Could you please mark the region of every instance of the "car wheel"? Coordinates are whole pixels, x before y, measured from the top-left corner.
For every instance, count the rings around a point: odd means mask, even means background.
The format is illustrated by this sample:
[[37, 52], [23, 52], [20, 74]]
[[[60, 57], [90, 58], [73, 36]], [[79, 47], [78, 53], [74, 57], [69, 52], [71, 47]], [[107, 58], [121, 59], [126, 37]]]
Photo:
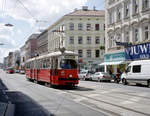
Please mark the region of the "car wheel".
[[125, 85], [127, 85], [127, 81], [124, 77], [122, 80], [122, 83]]
[[150, 80], [148, 80], [147, 83], [147, 87], [150, 88]]

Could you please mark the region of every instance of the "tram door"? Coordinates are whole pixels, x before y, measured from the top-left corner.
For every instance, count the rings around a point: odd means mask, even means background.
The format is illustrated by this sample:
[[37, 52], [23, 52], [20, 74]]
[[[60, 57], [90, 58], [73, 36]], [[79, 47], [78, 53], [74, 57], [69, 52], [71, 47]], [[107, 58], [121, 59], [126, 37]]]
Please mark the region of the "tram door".
[[38, 80], [38, 61], [35, 60], [34, 69], [34, 79], [37, 80]]
[[51, 58], [51, 74], [50, 79], [52, 84], [56, 84], [58, 79], [58, 59], [56, 58]]

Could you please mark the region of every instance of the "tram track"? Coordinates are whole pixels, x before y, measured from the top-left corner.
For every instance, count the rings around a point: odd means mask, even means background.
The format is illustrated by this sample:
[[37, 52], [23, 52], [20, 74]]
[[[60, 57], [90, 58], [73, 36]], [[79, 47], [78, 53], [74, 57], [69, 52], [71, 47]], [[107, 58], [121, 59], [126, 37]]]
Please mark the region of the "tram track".
[[[69, 91], [65, 91], [66, 93], [73, 94], [77, 96], [83, 97], [91, 100], [103, 103], [109, 105], [117, 107], [125, 110], [134, 112], [138, 114], [140, 114], [146, 116], [150, 116], [150, 114], [149, 113], [145, 113], [140, 111], [138, 111], [134, 109], [129, 108], [119, 105], [105, 101], [94, 98], [80, 94], [73, 92]], [[112, 112], [110, 111], [111, 112], [106, 112], [108, 113]], [[108, 110], [107, 109], [107, 111], [108, 111]], [[115, 113], [115, 112], [114, 111], [114, 113]], [[119, 115], [119, 114], [118, 113], [118, 115]]]

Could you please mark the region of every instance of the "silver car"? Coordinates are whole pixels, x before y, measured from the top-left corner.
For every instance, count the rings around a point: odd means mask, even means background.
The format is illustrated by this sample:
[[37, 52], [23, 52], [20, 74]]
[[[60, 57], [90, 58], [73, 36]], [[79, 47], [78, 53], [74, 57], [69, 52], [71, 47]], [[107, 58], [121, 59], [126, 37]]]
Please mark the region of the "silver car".
[[84, 80], [85, 80], [85, 79], [88, 75], [88, 70], [83, 70], [85, 71], [81, 71], [78, 75], [78, 78]]
[[111, 77], [108, 73], [102, 72], [97, 72], [92, 76], [92, 80], [95, 80], [99, 82], [104, 81], [106, 81], [111, 82], [112, 78]]

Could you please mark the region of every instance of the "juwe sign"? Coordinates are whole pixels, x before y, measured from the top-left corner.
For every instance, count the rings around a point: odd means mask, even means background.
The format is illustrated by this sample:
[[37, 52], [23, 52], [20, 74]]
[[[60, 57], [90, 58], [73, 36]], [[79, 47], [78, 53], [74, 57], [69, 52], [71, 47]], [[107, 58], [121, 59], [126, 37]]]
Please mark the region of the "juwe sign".
[[135, 60], [146, 59], [150, 59], [150, 43], [144, 43], [146, 44], [141, 44], [132, 46], [125, 48], [125, 56], [126, 60]]

